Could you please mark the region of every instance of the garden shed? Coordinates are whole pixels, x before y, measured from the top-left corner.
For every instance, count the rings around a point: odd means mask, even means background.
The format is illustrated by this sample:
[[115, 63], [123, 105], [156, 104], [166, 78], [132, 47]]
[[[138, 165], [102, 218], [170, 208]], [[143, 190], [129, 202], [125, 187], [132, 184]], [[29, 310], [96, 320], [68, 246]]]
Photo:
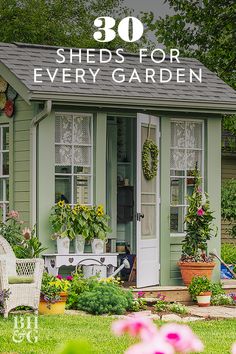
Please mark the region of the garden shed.
[[[181, 242], [185, 236], [184, 219], [187, 205], [186, 195], [191, 193], [193, 186], [192, 172], [197, 165], [203, 180], [202, 187], [208, 192], [218, 231], [218, 235], [209, 242], [209, 249], [220, 250], [221, 239], [220, 230], [221, 217], [220, 208], [221, 168], [221, 118], [225, 113], [236, 113], [236, 94], [232, 89], [195, 59], [182, 59], [172, 64], [168, 57], [157, 67], [171, 70], [174, 77], [179, 67], [189, 73], [189, 69], [202, 69], [202, 82], [196, 79], [176, 81], [156, 82], [134, 80], [130, 82], [113, 82], [111, 74], [119, 64], [112, 61], [104, 63], [91, 62], [58, 64], [55, 59], [57, 47], [15, 43], [11, 44], [1, 43], [0, 48], [0, 187], [2, 214], [3, 219], [9, 209], [18, 210], [26, 224], [37, 224], [39, 238], [51, 253], [55, 252], [55, 242], [51, 240], [48, 219], [51, 207], [62, 198], [71, 205], [78, 202], [86, 205], [103, 204], [111, 218], [112, 231], [107, 246], [107, 253], [119, 251], [125, 245], [137, 258], [137, 286], [174, 285], [182, 283], [177, 263], [181, 252]], [[148, 181], [144, 175], [141, 161], [143, 145], [148, 136], [155, 142], [159, 149], [157, 175]], [[51, 70], [58, 67], [74, 70], [83, 66], [84, 71], [101, 69], [96, 82], [89, 76], [84, 80], [66, 77], [65, 83], [58, 72], [53, 81], [46, 73], [47, 67]], [[146, 68], [156, 66], [147, 56], [142, 64], [136, 55], [126, 53], [124, 67], [128, 74], [136, 67], [141, 77]], [[41, 77], [34, 83], [34, 68], [42, 68]], [[215, 269], [215, 277], [219, 276], [219, 270]], [[94, 50], [94, 59], [99, 54]], [[64, 49], [66, 56], [70, 49]]]

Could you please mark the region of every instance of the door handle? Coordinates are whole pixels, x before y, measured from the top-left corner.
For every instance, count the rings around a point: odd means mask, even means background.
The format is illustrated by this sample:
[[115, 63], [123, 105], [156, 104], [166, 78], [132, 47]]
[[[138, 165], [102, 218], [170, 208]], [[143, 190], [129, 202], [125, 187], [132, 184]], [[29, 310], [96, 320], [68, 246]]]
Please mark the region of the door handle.
[[141, 221], [141, 218], [144, 218], [144, 214], [142, 213], [137, 213], [137, 221]]

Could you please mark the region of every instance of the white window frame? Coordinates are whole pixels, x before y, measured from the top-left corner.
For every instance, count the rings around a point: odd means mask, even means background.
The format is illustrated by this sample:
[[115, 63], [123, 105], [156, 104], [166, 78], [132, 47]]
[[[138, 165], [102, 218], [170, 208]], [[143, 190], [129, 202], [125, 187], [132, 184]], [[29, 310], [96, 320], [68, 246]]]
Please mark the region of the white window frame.
[[[187, 147], [182, 148], [178, 148], [178, 149], [182, 149], [186, 151], [188, 150], [192, 150], [201, 151], [202, 153], [202, 164], [201, 169], [202, 173], [201, 178], [202, 176], [202, 188], [204, 192], [205, 169], [205, 121], [200, 119], [184, 118], [172, 118], [170, 122], [182, 122], [189, 123], [193, 122], [202, 124], [202, 132], [201, 130], [202, 136], [202, 147], [200, 148], [185, 148]], [[170, 232], [170, 236], [173, 237], [184, 237], [186, 236], [186, 232]], [[186, 171], [184, 176], [176, 176], [171, 174], [171, 168], [170, 170], [170, 184], [172, 178], [178, 178], [183, 179], [186, 181], [187, 178], [192, 176], [187, 176]], [[181, 205], [182, 204], [171, 205], [171, 200], [170, 203], [170, 208], [173, 207], [181, 207], [185, 208], [185, 216], [186, 214], [186, 209], [188, 205], [187, 202], [185, 204]], [[187, 185], [185, 182], [184, 187], [184, 192], [185, 194], [184, 199], [186, 202], [187, 190]], [[176, 149], [176, 147], [172, 146], [172, 142], [171, 141], [170, 151]], [[170, 130], [170, 134], [171, 136], [171, 132]]]
[[7, 213], [7, 205], [9, 208], [9, 200], [7, 200], [6, 195], [6, 182], [8, 179], [8, 185], [9, 183], [9, 173], [8, 175], [4, 175], [3, 172], [3, 153], [8, 153], [8, 158], [10, 158], [9, 151], [9, 147], [7, 151], [3, 149], [3, 128], [8, 128], [8, 134], [10, 133], [9, 130], [9, 124], [0, 124], [0, 178], [3, 182], [3, 188], [2, 192], [3, 200], [0, 200], [0, 204], [2, 208], [2, 221], [4, 222], [6, 221]]
[[[56, 117], [59, 116], [72, 116], [74, 121], [74, 117], [79, 115], [80, 116], [88, 117], [89, 115], [91, 122], [91, 144], [75, 144], [73, 143], [75, 142], [63, 144], [65, 143], [56, 143], [55, 140], [55, 135], [54, 138], [54, 147], [59, 146], [68, 145], [73, 147], [75, 145], [81, 147], [90, 147], [91, 151], [91, 165], [87, 167], [91, 167], [91, 172], [87, 174], [83, 173], [74, 173], [74, 162], [73, 153], [74, 149], [72, 147], [72, 156], [71, 173], [57, 173], [54, 171], [55, 178], [54, 181], [56, 180], [56, 176], [67, 176], [71, 177], [71, 201], [70, 205], [72, 206], [76, 205], [74, 195], [74, 177], [78, 176], [85, 177], [89, 177], [89, 192], [91, 197], [90, 198], [90, 203], [83, 205], [87, 205], [89, 206], [93, 205], [93, 198], [94, 200], [93, 191], [93, 180], [94, 176], [93, 157], [94, 138], [93, 129], [93, 115], [92, 113], [70, 112], [63, 112], [59, 111], [61, 112], [55, 112], [55, 123], [56, 121]], [[74, 135], [73, 133], [74, 125], [74, 123], [72, 126], [72, 140]], [[56, 168], [56, 163], [55, 166]]]

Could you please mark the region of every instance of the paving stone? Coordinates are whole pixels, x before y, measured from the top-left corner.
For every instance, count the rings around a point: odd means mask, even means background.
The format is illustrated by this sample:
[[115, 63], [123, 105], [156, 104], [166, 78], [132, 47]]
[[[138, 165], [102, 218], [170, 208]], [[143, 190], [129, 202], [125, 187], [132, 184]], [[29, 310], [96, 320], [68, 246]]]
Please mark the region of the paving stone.
[[182, 318], [182, 322], [186, 323], [187, 322], [193, 322], [201, 320], [200, 321], [204, 320], [205, 319], [201, 317], [197, 317], [193, 316], [195, 317], [191, 316], [187, 316], [189, 317], [184, 317]]
[[197, 316], [205, 318], [236, 318], [236, 307], [216, 306], [203, 307], [193, 306], [189, 306], [188, 309], [189, 309], [189, 313], [190, 315]]
[[168, 322], [175, 321], [173, 322], [178, 322], [176, 321], [180, 322], [182, 319], [181, 317], [175, 314], [165, 314], [167, 315], [163, 315], [161, 318], [161, 320]]

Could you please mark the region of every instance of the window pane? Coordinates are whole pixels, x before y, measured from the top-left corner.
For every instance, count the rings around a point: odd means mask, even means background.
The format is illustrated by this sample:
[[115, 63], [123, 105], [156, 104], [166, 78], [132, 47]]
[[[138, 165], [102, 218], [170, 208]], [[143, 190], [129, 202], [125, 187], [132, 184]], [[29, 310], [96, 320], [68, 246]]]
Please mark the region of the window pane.
[[141, 238], [145, 240], [146, 239], [154, 239], [157, 237], [156, 230], [156, 205], [150, 206], [152, 205], [142, 205], [141, 211], [144, 215], [144, 218], [142, 219], [141, 226]]
[[175, 170], [171, 169], [170, 174], [172, 176], [185, 176], [185, 171], [183, 170]]
[[184, 231], [184, 214], [185, 208], [183, 207], [171, 207], [170, 210], [170, 231], [173, 233], [183, 233]]
[[188, 122], [186, 124], [186, 147], [189, 148], [202, 148], [202, 123]]
[[89, 116], [75, 116], [74, 121], [74, 133], [73, 140], [74, 144], [81, 144], [79, 145], [87, 144], [91, 144], [91, 117]]
[[2, 146], [3, 150], [9, 150], [9, 127], [3, 127], [3, 144]]
[[182, 178], [178, 179], [174, 178], [176, 179], [171, 179], [171, 205], [184, 205], [185, 203], [185, 190], [184, 186], [185, 182], [185, 179]]
[[66, 203], [72, 203], [71, 196], [71, 176], [56, 176], [55, 181], [55, 202], [57, 202], [60, 200], [65, 200]]
[[4, 196], [3, 193], [4, 195], [3, 190], [3, 179], [0, 179], [0, 201], [4, 201]]
[[178, 170], [182, 171], [186, 169], [186, 161], [185, 163], [186, 158], [186, 154], [184, 149], [171, 149], [170, 164], [170, 168], [174, 170]]
[[202, 170], [202, 153], [201, 151], [191, 150], [187, 150], [187, 170], [193, 170], [197, 167], [201, 174]]
[[3, 175], [9, 175], [9, 154], [8, 152], [4, 152], [5, 153], [2, 153], [3, 169]]
[[68, 144], [72, 144], [72, 131], [73, 121], [73, 117], [69, 115], [64, 115], [66, 116], [56, 116], [55, 127], [55, 142], [57, 143]]
[[171, 147], [178, 148], [184, 148], [185, 146], [185, 122], [182, 122], [178, 121], [176, 122], [172, 122], [171, 125]]
[[85, 204], [91, 204], [91, 197], [90, 193], [91, 189], [90, 187], [91, 179], [90, 177], [85, 177], [75, 176], [74, 179], [74, 203]]
[[71, 174], [71, 166], [67, 165], [69, 166], [55, 166], [55, 173], [62, 174]]
[[91, 164], [91, 148], [89, 147], [81, 147], [75, 146], [74, 149], [74, 164], [78, 166], [90, 166]]
[[9, 179], [5, 179], [5, 181], [6, 187], [5, 185], [6, 191], [5, 200], [8, 201], [9, 201]]
[[55, 146], [55, 161], [56, 165], [64, 165], [62, 166], [71, 165], [72, 163], [72, 147], [70, 146], [66, 146], [66, 145], [64, 146]]
[[91, 174], [91, 167], [81, 166], [74, 166], [74, 173], [77, 174]]

